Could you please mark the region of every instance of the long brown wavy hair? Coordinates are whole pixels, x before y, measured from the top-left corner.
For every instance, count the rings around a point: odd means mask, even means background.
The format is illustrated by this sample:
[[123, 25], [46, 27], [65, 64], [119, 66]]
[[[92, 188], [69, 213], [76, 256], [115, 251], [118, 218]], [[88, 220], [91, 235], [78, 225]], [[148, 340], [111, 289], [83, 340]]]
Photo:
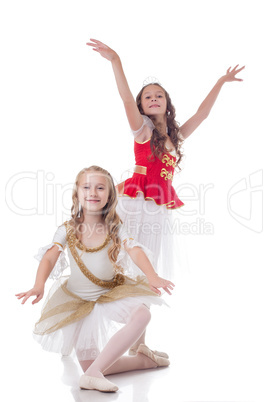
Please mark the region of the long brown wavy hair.
[[[144, 112], [141, 103], [141, 99], [144, 89], [150, 85], [156, 85], [160, 87], [164, 91], [167, 103], [167, 110], [166, 115], [167, 119], [168, 135], [171, 141], [174, 146], [177, 158], [176, 164], [180, 171], [179, 163], [181, 162], [183, 156], [181, 148], [183, 141], [183, 139], [179, 131], [179, 124], [175, 119], [176, 115], [175, 108], [172, 103], [171, 99], [168, 93], [160, 84], [156, 83], [145, 85], [139, 93], [136, 98], [136, 103], [140, 112], [140, 113], [144, 115]], [[163, 127], [155, 127], [150, 141], [150, 145], [152, 152], [152, 157], [156, 157], [161, 158], [161, 155], [167, 151], [165, 144], [167, 138], [163, 131]]]
[[103, 217], [104, 221], [108, 228], [108, 234], [111, 236], [112, 244], [108, 251], [108, 255], [110, 260], [114, 265], [117, 272], [122, 270], [121, 268], [115, 265], [121, 246], [121, 242], [120, 238], [118, 234], [121, 221], [116, 211], [117, 199], [117, 195], [114, 183], [112, 177], [108, 171], [98, 166], [93, 165], [87, 168], [82, 169], [78, 174], [76, 178], [73, 190], [72, 196], [72, 200], [73, 204], [71, 210], [71, 219], [69, 222], [73, 229], [77, 238], [81, 241], [81, 229], [83, 225], [84, 220], [84, 216], [83, 209], [79, 207], [78, 193], [78, 188], [81, 178], [84, 173], [91, 172], [97, 172], [105, 176], [107, 180], [109, 188], [109, 194], [107, 203], [101, 212]]

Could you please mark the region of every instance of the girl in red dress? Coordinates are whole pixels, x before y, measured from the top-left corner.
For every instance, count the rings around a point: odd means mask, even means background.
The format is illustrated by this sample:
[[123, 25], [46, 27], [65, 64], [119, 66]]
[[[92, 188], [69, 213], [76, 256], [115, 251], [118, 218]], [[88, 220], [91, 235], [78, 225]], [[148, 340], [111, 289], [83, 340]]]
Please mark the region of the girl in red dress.
[[176, 228], [170, 211], [182, 207], [183, 203], [178, 197], [172, 185], [172, 181], [175, 167], [179, 167], [182, 156], [181, 149], [182, 142], [193, 133], [198, 126], [207, 118], [223, 85], [227, 82], [242, 81], [237, 75], [244, 67], [229, 68], [224, 76], [219, 79], [193, 116], [180, 127], [175, 120], [175, 109], [167, 92], [159, 83], [152, 82], [144, 86], [135, 100], [129, 88], [122, 66], [120, 58], [116, 52], [98, 40], [92, 39], [88, 44], [103, 57], [111, 62], [119, 93], [123, 101], [127, 117], [134, 136], [134, 148], [136, 164], [133, 176], [118, 186], [119, 201], [118, 206], [118, 212], [128, 232], [132, 233], [134, 237], [152, 251], [154, 258], [154, 266], [159, 274], [171, 278], [173, 271], [179, 271], [179, 263], [175, 256], [174, 251], [178, 249], [177, 238], [174, 234]]

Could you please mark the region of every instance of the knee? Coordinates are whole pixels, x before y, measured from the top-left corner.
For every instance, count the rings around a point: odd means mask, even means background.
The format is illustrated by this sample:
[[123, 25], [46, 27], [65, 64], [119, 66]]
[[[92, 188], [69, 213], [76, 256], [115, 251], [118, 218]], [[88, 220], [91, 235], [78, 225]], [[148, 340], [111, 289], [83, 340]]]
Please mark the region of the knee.
[[138, 311], [139, 320], [145, 324], [143, 325], [148, 325], [151, 319], [151, 313], [148, 307], [144, 305], [141, 305], [138, 309], [137, 313]]

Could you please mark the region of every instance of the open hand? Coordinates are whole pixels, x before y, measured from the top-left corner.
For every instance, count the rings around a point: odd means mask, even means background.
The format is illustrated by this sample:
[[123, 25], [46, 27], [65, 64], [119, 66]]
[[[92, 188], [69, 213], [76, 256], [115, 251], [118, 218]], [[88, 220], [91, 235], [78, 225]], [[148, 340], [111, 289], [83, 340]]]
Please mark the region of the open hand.
[[118, 57], [117, 53], [106, 45], [99, 41], [95, 39], [90, 39], [91, 42], [85, 43], [89, 46], [92, 46], [94, 51], [96, 51], [103, 57], [110, 61], [114, 60], [117, 56]]
[[175, 286], [171, 281], [165, 279], [158, 276], [159, 275], [155, 275], [151, 278], [148, 278], [150, 288], [156, 293], [160, 295], [161, 295], [161, 290], [160, 292], [159, 288], [163, 288], [169, 295], [173, 294], [171, 292]]
[[44, 293], [44, 289], [42, 288], [34, 288], [26, 292], [24, 292], [14, 295], [19, 299], [23, 298], [22, 303], [23, 304], [27, 301], [29, 297], [33, 296], [37, 296], [36, 297], [32, 302], [32, 304], [38, 303], [43, 297]]
[[237, 74], [245, 68], [245, 66], [238, 68], [239, 65], [238, 65], [231, 70], [231, 67], [229, 67], [227, 71], [225, 76], [223, 76], [225, 82], [239, 81], [243, 81], [243, 79], [237, 78], [236, 77]]

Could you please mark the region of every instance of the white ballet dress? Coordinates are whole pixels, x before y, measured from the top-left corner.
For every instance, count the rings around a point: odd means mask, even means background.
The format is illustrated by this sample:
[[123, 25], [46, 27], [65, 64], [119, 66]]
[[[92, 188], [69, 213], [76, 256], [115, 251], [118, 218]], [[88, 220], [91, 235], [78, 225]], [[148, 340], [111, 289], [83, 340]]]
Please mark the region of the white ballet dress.
[[125, 230], [129, 233], [138, 241], [149, 249], [153, 255], [154, 266], [159, 275], [167, 279], [174, 279], [176, 272], [185, 270], [185, 263], [184, 252], [180, 246], [178, 227], [179, 222], [177, 210], [184, 205], [177, 195], [172, 185], [176, 160], [175, 152], [167, 152], [163, 154], [161, 158], [155, 157], [151, 159], [150, 137], [147, 141], [141, 142], [136, 141], [137, 136], [146, 131], [146, 136], [151, 137], [154, 127], [153, 122], [147, 116], [143, 116], [143, 124], [141, 128], [133, 133], [134, 137], [134, 150], [136, 163], [133, 176], [117, 186], [118, 194], [118, 200], [117, 211], [123, 223]]
[[[108, 256], [108, 250], [111, 245], [111, 240], [106, 238], [106, 243], [96, 249], [87, 249], [77, 240], [71, 244], [68, 236], [68, 228], [65, 224], [58, 228], [51, 244], [40, 249], [36, 258], [40, 261], [48, 249], [56, 245], [62, 251], [49, 278], [57, 279], [49, 292], [43, 308], [40, 320], [35, 324], [34, 337], [42, 346], [45, 350], [69, 355], [74, 348], [79, 360], [94, 360], [114, 333], [126, 322], [133, 309], [139, 305], [144, 304], [148, 306], [166, 304], [164, 300], [155, 293], [150, 290], [146, 277], [137, 266], [134, 270], [132, 266], [134, 264], [125, 250], [124, 244], [131, 248], [136, 246], [140, 247], [146, 252], [149, 259], [153, 258], [150, 252], [126, 233], [122, 226], [119, 233], [121, 241], [121, 249], [116, 264], [124, 269], [124, 275], [119, 275], [120, 279], [118, 285], [111, 288], [104, 288], [103, 284], [109, 283], [116, 278], [115, 269]], [[101, 286], [91, 281], [88, 276], [88, 271], [96, 280], [102, 282]], [[63, 271], [70, 265], [70, 275], [62, 276]], [[134, 271], [139, 272], [139, 276], [135, 278], [130, 276]], [[67, 249], [69, 260], [69, 265], [65, 257], [65, 249]], [[124, 283], [119, 283], [123, 277]]]

